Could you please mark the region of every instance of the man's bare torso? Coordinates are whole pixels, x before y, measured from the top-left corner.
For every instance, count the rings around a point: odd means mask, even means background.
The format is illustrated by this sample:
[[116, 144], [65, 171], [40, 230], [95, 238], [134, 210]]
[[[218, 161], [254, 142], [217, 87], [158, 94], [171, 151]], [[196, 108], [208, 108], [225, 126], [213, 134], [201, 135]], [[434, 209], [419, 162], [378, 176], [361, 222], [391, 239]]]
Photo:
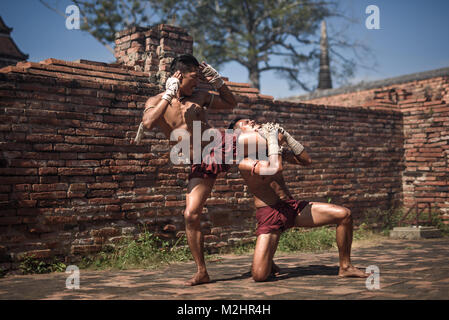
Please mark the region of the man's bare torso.
[[254, 203], [256, 208], [260, 207], [274, 205], [281, 199], [293, 199], [285, 183], [282, 171], [274, 175], [252, 175], [250, 170], [241, 169], [246, 168], [245, 161], [253, 163], [255, 161], [247, 158], [242, 160], [242, 161], [239, 165], [240, 172], [249, 190], [254, 196]]
[[[170, 103], [162, 117], [157, 121], [157, 125], [168, 139], [174, 129], [183, 129], [189, 132], [191, 137], [190, 145], [192, 150], [193, 142], [193, 127], [194, 121], [200, 121], [201, 127], [201, 134], [206, 130], [212, 127], [208, 122], [205, 101], [210, 95], [204, 91], [196, 90], [193, 95], [179, 99], [173, 99], [171, 103]], [[202, 148], [209, 143], [209, 141], [201, 141]], [[170, 144], [176, 144], [178, 141], [170, 141]], [[162, 94], [156, 96], [160, 101]]]

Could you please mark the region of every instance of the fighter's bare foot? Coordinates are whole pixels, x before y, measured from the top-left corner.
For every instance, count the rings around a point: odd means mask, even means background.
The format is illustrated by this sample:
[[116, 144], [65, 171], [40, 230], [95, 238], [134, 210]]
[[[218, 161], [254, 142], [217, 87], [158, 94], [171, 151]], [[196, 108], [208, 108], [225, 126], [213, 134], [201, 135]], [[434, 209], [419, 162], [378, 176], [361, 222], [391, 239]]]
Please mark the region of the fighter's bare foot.
[[194, 276], [193, 278], [186, 282], [185, 283], [186, 286], [193, 286], [202, 284], [210, 282], [210, 279], [207, 272], [203, 273], [201, 272], [197, 272]]
[[340, 267], [338, 276], [341, 277], [349, 277], [366, 278], [370, 275], [357, 268], [353, 266], [350, 266], [345, 268]]

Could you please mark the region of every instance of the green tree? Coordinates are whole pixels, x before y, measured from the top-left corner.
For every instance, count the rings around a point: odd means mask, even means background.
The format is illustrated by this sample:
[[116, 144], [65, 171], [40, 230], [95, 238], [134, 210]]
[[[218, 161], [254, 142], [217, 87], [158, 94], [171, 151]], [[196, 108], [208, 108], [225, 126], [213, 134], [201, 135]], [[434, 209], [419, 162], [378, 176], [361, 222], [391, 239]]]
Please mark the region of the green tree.
[[[320, 33], [319, 29], [322, 19], [336, 18], [347, 19], [340, 11], [336, 1], [306, 0], [149, 0], [145, 1], [133, 0], [72, 0], [79, 7], [84, 21], [82, 28], [104, 44], [109, 45], [113, 42], [115, 32], [132, 25], [141, 25], [147, 23], [172, 23], [186, 28], [194, 39], [194, 54], [218, 68], [229, 61], [237, 62], [248, 70], [249, 80], [253, 86], [260, 89], [260, 77], [263, 72], [274, 71], [288, 81], [290, 88], [299, 87], [309, 92], [317, 87], [307, 84], [306, 76], [312, 73], [318, 74]], [[368, 51], [365, 46], [353, 40], [344, 39], [344, 31], [329, 37], [329, 46], [332, 76], [340, 82], [351, 76], [358, 65], [355, 59], [350, 57], [341, 50], [362, 50], [365, 56]]]

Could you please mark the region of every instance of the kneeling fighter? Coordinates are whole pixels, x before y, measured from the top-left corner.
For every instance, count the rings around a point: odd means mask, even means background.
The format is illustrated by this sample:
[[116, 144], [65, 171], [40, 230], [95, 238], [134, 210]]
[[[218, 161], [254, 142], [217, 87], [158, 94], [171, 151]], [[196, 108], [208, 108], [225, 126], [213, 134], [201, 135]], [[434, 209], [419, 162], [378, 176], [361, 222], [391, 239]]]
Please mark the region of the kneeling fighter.
[[[268, 149], [268, 161], [258, 160], [256, 154], [250, 154], [241, 161], [238, 166], [242, 176], [254, 196], [254, 202], [257, 209], [256, 218], [258, 223], [256, 232], [257, 238], [252, 267], [252, 276], [255, 281], [265, 281], [269, 275], [279, 271], [273, 260], [280, 236], [283, 231], [293, 227], [317, 227], [336, 223], [336, 240], [339, 253], [340, 267], [338, 273], [340, 277], [365, 277], [369, 275], [351, 265], [350, 256], [353, 233], [353, 221], [350, 210], [344, 207], [333, 204], [295, 200], [286, 186], [282, 172], [283, 168], [282, 162], [283, 158], [290, 163], [299, 164], [306, 166], [311, 164], [311, 160], [304, 147], [291, 136], [288, 132], [278, 125], [271, 123], [260, 125], [249, 119], [240, 119], [230, 126], [236, 129], [241, 129], [242, 135], [251, 136], [257, 135], [266, 138]], [[279, 147], [282, 143], [286, 143], [289, 148]]]

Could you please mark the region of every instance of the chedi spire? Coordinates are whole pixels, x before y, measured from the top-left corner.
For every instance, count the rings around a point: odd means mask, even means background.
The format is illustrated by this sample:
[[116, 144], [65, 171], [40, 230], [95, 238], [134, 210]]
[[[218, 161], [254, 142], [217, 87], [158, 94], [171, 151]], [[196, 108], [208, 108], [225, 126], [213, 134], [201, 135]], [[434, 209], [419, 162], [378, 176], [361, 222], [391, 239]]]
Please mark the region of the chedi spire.
[[328, 89], [332, 88], [332, 83], [330, 69], [329, 52], [326, 25], [324, 19], [321, 24], [321, 28], [320, 51], [320, 64], [318, 89]]

